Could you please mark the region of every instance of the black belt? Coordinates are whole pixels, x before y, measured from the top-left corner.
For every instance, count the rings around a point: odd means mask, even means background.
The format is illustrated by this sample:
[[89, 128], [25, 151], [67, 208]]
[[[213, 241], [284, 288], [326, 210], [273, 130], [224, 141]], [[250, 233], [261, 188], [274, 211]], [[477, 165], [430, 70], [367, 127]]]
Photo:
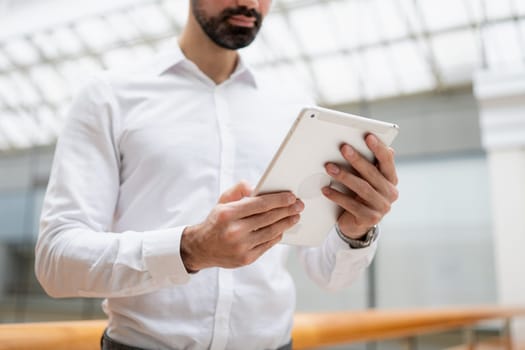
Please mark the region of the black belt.
[[[101, 339], [101, 350], [148, 350], [146, 349], [132, 346], [121, 343], [109, 337], [105, 331]], [[292, 350], [292, 341], [289, 342], [289, 343], [278, 348], [275, 350]]]

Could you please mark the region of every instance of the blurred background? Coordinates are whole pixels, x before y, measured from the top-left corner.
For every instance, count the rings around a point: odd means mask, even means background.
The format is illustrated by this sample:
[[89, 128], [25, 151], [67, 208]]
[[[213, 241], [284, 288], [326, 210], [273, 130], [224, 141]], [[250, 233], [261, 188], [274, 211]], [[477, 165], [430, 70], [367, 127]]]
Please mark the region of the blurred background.
[[[296, 88], [313, 95], [321, 105], [397, 123], [402, 130], [395, 144], [400, 182], [400, 198], [384, 221], [378, 255], [369, 272], [350, 289], [333, 295], [322, 291], [309, 281], [293, 256], [289, 263], [298, 287], [298, 311], [342, 310], [368, 308], [409, 308], [446, 305], [525, 304], [525, 259], [521, 252], [525, 239], [525, 0], [276, 0], [257, 41], [243, 52], [248, 62], [258, 69], [293, 83]], [[42, 200], [45, 192], [54, 149], [72, 94], [99, 70], [122, 67], [146, 58], [172, 44], [186, 21], [188, 0], [114, 0], [110, 1], [20, 0], [0, 0], [0, 322], [11, 322], [103, 318], [99, 299], [54, 300], [46, 296], [34, 278], [33, 254]], [[490, 322], [480, 332], [497, 332], [500, 325]], [[456, 336], [451, 333], [445, 338], [425, 340], [442, 344]], [[517, 332], [525, 335], [523, 326]]]

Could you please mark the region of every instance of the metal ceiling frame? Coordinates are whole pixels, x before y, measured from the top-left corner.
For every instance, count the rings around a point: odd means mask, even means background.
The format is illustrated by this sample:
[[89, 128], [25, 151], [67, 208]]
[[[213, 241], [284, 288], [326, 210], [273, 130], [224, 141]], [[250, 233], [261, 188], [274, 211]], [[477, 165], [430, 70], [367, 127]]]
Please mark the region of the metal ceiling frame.
[[[78, 54], [59, 53], [56, 57], [49, 57], [35, 40], [35, 33], [0, 41], [0, 52], [5, 58], [8, 68], [0, 70], [0, 77], [11, 80], [10, 74], [15, 70], [30, 83], [41, 102], [32, 105], [25, 103], [14, 105], [0, 94], [0, 119], [3, 113], [30, 115], [39, 123], [38, 117], [34, 111], [44, 107], [56, 114], [70, 99], [58, 102], [49, 101], [43, 89], [33, 77], [30, 71], [36, 66], [48, 66], [62, 79], [66, 78], [60, 68], [66, 62], [90, 58], [101, 68], [108, 68], [104, 60], [104, 55], [113, 50], [126, 49], [144, 45], [153, 50], [163, 41], [181, 34], [182, 26], [173, 15], [169, 14], [167, 8], [167, 0], [149, 0], [135, 5], [117, 9], [95, 16], [87, 16], [81, 19], [37, 32], [48, 35], [58, 28], [67, 29], [81, 46]], [[484, 32], [489, 27], [504, 23], [513, 22], [517, 31], [522, 60], [525, 64], [525, 35], [520, 27], [525, 25], [525, 14], [519, 14], [516, 0], [508, 0], [512, 8], [512, 15], [504, 18], [487, 19], [486, 0], [478, 0], [481, 8], [481, 19], [476, 19], [470, 1], [462, 0], [468, 19], [466, 23], [450, 26], [436, 30], [430, 30], [423, 15], [421, 0], [410, 0], [411, 11], [416, 14], [417, 28], [413, 24], [400, 0], [395, 1], [396, 14], [406, 28], [406, 34], [388, 39], [379, 17], [373, 18], [380, 40], [351, 47], [341, 47], [334, 50], [313, 54], [307, 53], [295, 26], [291, 23], [290, 14], [295, 10], [311, 6], [328, 6], [347, 1], [363, 1], [361, 0], [297, 0], [288, 2], [276, 1], [270, 14], [279, 14], [283, 19], [299, 50], [299, 55], [292, 57], [278, 57], [255, 65], [260, 68], [267, 68], [275, 65], [292, 64], [298, 62], [302, 63], [310, 77], [311, 85], [309, 86], [320, 104], [328, 100], [316, 83], [318, 79], [314, 64], [318, 60], [336, 55], [344, 58], [355, 57], [359, 60], [363, 60], [364, 53], [369, 50], [380, 49], [384, 50], [387, 63], [393, 75], [394, 82], [400, 94], [403, 94], [401, 74], [392, 56], [392, 49], [398, 44], [409, 42], [415, 46], [429, 70], [435, 83], [433, 87], [437, 90], [447, 88], [433, 48], [432, 41], [434, 37], [470, 29], [478, 39], [479, 55], [483, 67], [487, 67], [487, 49], [483, 40]], [[116, 40], [99, 48], [92, 48], [77, 28], [77, 23], [94, 18], [100, 19], [103, 24], [111, 28], [109, 17], [114, 14], [122, 14], [138, 33], [138, 39], [127, 40], [116, 33]], [[140, 24], [133, 20], [132, 11], [137, 11], [143, 6], [157, 6], [169, 25], [169, 29], [165, 33], [151, 35], [142, 30]], [[21, 39], [38, 54], [38, 64], [24, 64], [16, 61], [5, 48], [7, 43], [14, 39]], [[359, 71], [356, 76], [360, 90], [358, 98], [367, 100], [365, 78]], [[267, 46], [272, 47], [263, 34], [260, 38]], [[13, 81], [13, 89], [18, 88]]]

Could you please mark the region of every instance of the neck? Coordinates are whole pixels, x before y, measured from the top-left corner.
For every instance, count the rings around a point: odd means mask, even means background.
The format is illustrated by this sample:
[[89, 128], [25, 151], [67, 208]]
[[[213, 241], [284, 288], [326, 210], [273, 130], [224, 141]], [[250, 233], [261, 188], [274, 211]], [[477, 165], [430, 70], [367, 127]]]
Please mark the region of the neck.
[[186, 58], [196, 64], [199, 69], [218, 85], [228, 79], [235, 69], [238, 59], [238, 55], [236, 51], [222, 48], [218, 46], [213, 42], [207, 36], [196, 21], [194, 17], [190, 15], [186, 26], [179, 39], [179, 45]]

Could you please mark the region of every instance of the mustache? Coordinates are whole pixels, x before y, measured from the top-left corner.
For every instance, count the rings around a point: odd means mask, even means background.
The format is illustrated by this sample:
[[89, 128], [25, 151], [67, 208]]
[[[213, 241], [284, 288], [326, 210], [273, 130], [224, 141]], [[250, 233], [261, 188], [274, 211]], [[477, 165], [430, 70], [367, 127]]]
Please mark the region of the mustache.
[[242, 6], [241, 7], [231, 8], [227, 8], [223, 10], [220, 16], [222, 20], [225, 20], [232, 16], [238, 15], [242, 15], [248, 17], [253, 17], [255, 18], [257, 23], [261, 23], [262, 16], [259, 12], [254, 9], [250, 9], [246, 7]]

